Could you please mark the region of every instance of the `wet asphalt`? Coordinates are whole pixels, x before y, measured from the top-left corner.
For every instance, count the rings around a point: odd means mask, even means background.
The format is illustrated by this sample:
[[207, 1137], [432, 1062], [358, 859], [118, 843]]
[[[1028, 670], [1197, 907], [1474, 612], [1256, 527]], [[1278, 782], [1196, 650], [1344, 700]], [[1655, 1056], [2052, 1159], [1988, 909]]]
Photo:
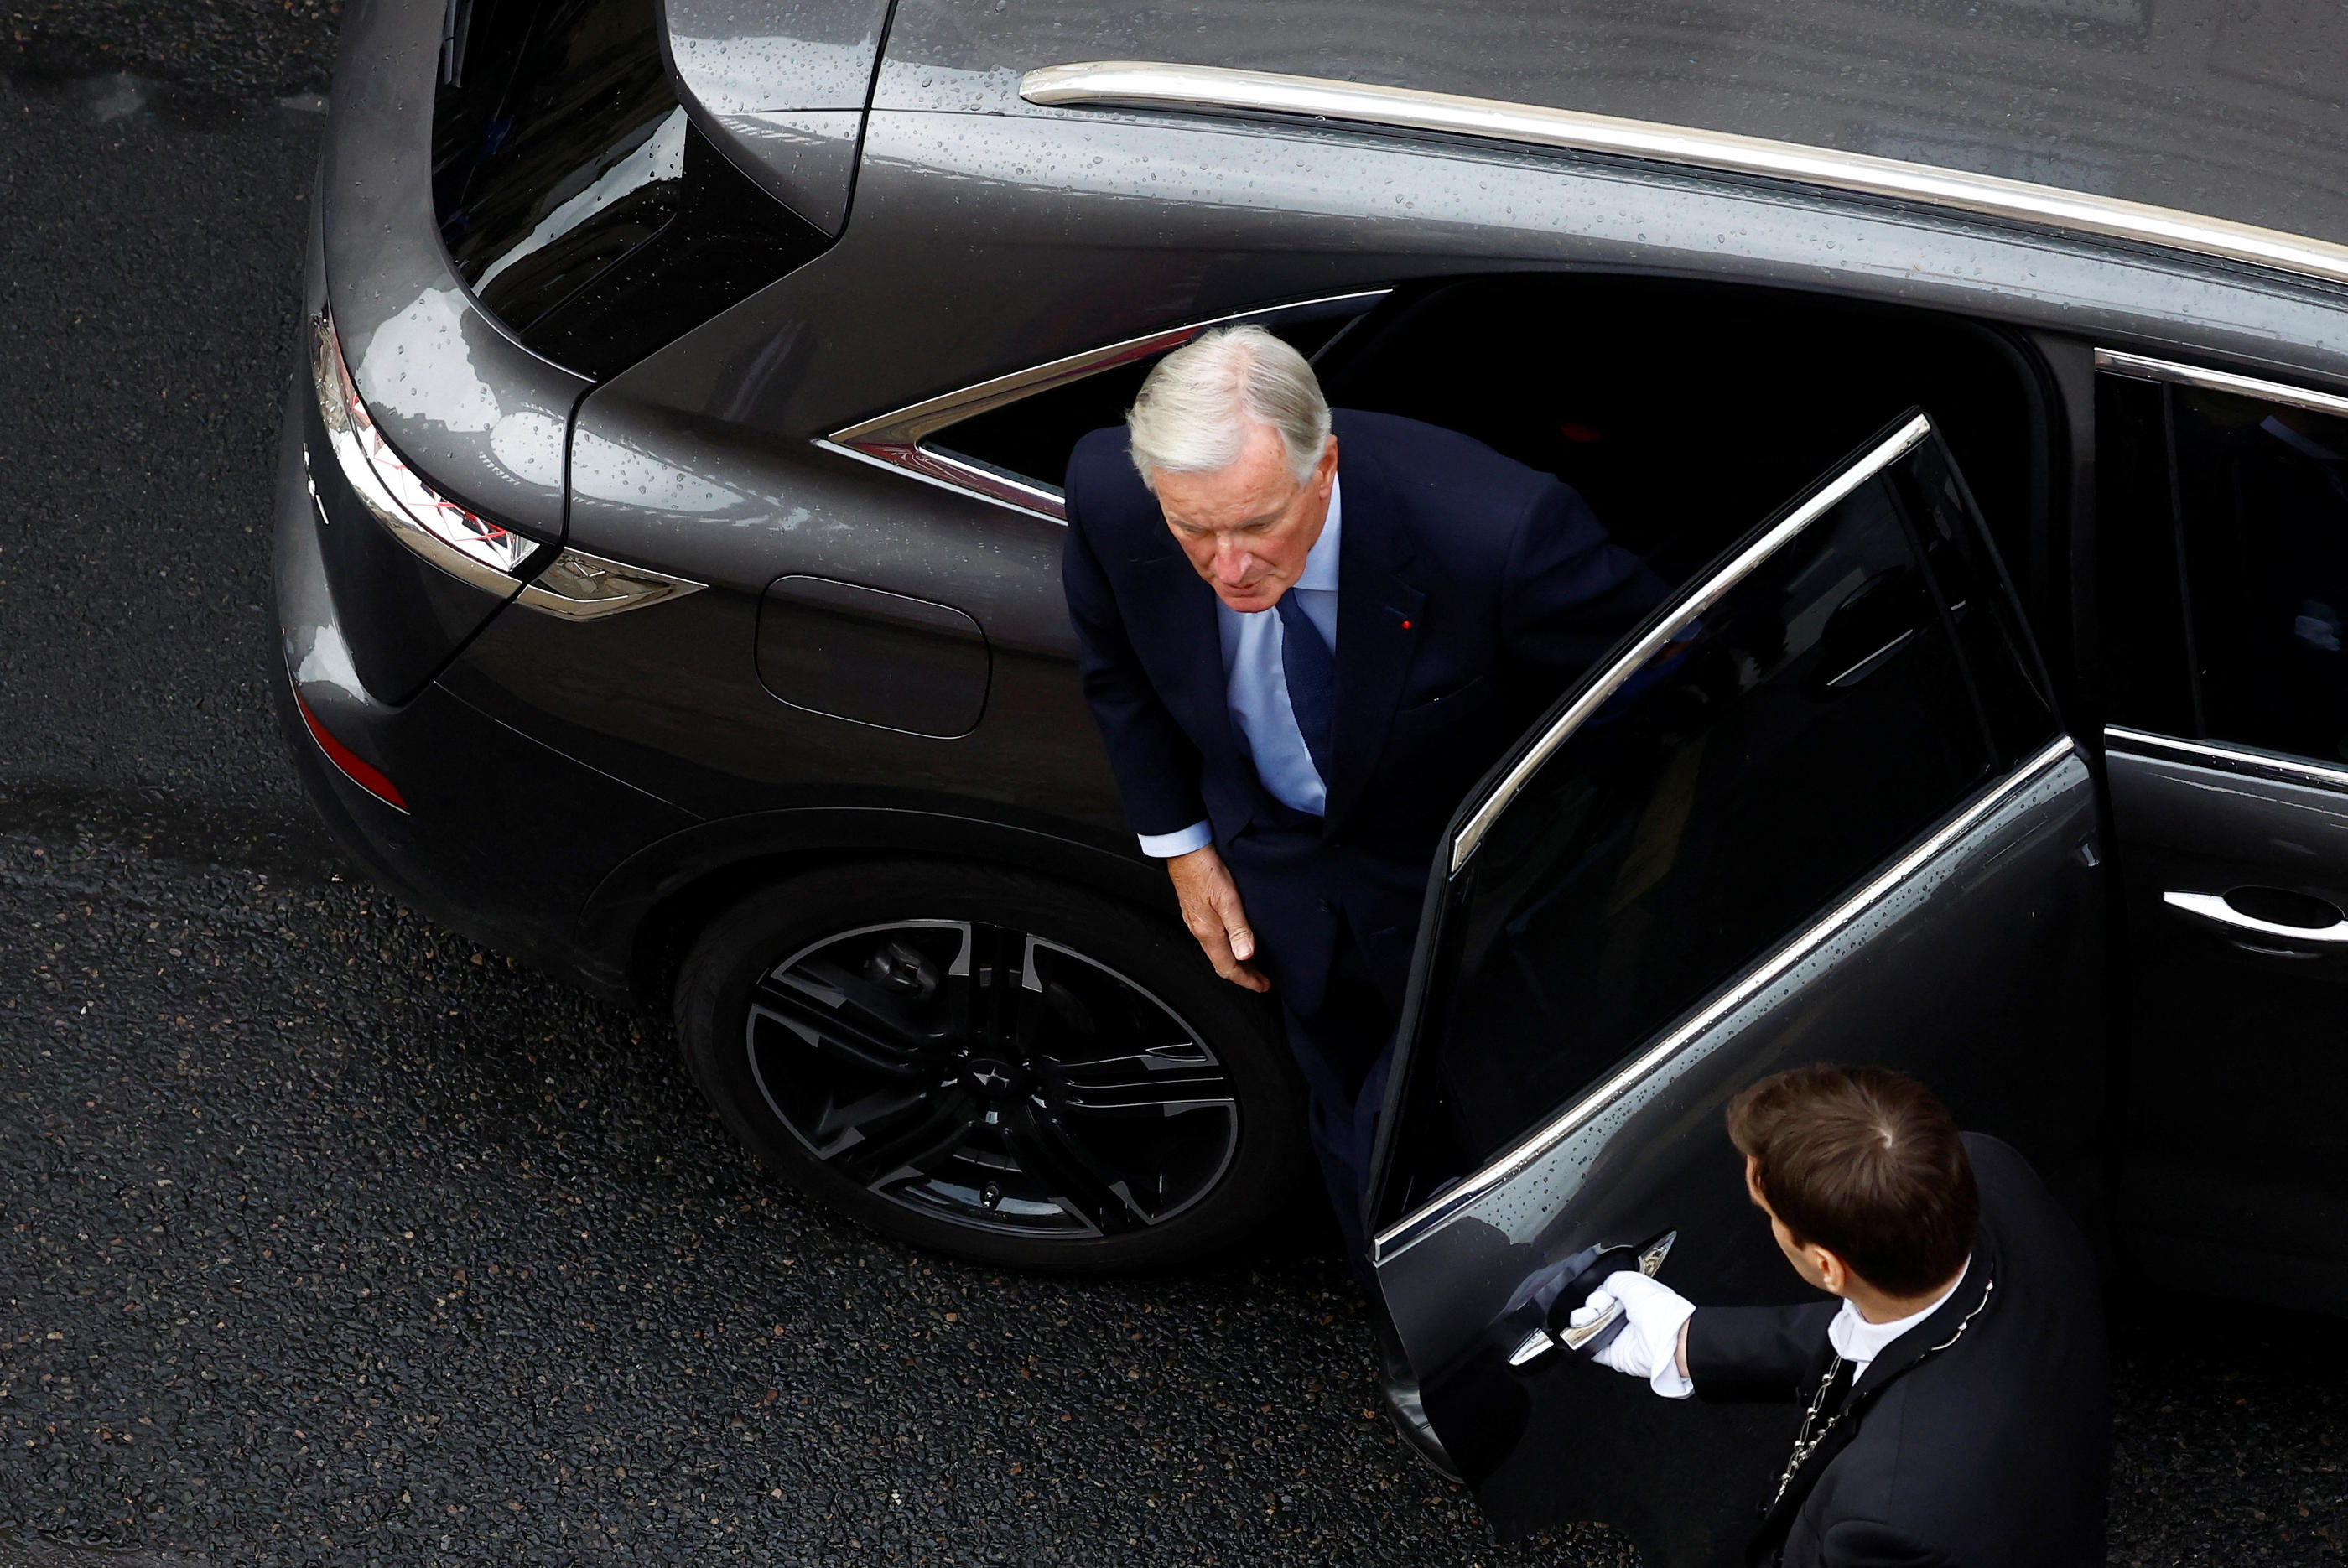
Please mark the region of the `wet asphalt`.
[[[201, 0], [180, 7], [58, 5], [13, 9], [18, 75], [0, 84], [0, 1564], [778, 1563], [1614, 1564], [1636, 1558], [1607, 1531], [1502, 1545], [1463, 1494], [1416, 1467], [1370, 1413], [1370, 1357], [1347, 1275], [1311, 1215], [1241, 1255], [1176, 1277], [1076, 1283], [975, 1269], [884, 1243], [801, 1202], [728, 1142], [685, 1079], [663, 1022], [594, 1003], [410, 913], [348, 871], [294, 789], [266, 702], [268, 480], [318, 117], [297, 107], [317, 85], [321, 12]], [[2114, 1563], [2341, 1563], [2348, 1535], [2348, 1357], [2336, 1325], [2153, 1297], [2121, 1315]], [[52, 82], [26, 72], [125, 66], [173, 74], [188, 88], [108, 74]]]

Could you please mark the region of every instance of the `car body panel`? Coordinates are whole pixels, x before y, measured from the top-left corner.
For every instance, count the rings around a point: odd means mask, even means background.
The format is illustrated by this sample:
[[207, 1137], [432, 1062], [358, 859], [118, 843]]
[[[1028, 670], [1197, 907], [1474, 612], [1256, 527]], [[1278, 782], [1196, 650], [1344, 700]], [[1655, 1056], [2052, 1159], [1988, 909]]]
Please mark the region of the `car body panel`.
[[[289, 389], [280, 458], [273, 569], [282, 649], [273, 681], [290, 753], [309, 795], [341, 843], [372, 874], [417, 907], [488, 944], [610, 997], [625, 997], [632, 978], [623, 963], [573, 941], [575, 914], [625, 849], [687, 829], [693, 817], [531, 739], [433, 682], [400, 707], [380, 700], [360, 678], [329, 579], [304, 469], [300, 414], [310, 387], [298, 378]], [[366, 790], [329, 758], [298, 717], [296, 699], [336, 742], [395, 784], [406, 807], [397, 810]], [[516, 834], [566, 846], [561, 854], [516, 855]]]
[[1171, 919], [1178, 913], [1164, 873], [1132, 854], [1129, 838], [1103, 834], [1090, 843], [1039, 813], [1014, 820], [956, 799], [932, 810], [865, 806], [805, 806], [709, 820], [646, 844], [610, 872], [581, 908], [574, 938], [585, 965], [626, 976], [637, 1002], [656, 1006], [665, 1000], [664, 965], [713, 916], [732, 901], [776, 876], [843, 861], [917, 857], [1014, 867], [1029, 875], [1086, 887]]
[[865, 108], [890, 11], [889, 0], [662, 0], [662, 17], [673, 68], [700, 107], [714, 114], [775, 110]]
[[395, 534], [360, 498], [326, 436], [313, 383], [298, 375], [294, 413], [310, 453], [318, 455], [307, 469], [328, 583], [339, 608], [338, 617], [362, 686], [371, 696], [395, 706], [410, 699], [512, 594], [514, 586], [496, 593], [427, 561], [403, 538]]
[[[691, 597], [598, 623], [569, 624], [541, 616], [503, 615], [466, 651], [449, 677], [517, 693], [515, 721], [706, 816], [811, 803], [827, 786], [856, 799], [932, 810], [957, 798], [980, 813], [995, 808], [1059, 819], [1075, 831], [1116, 836], [1123, 820], [1098, 740], [1073, 680], [1074, 643], [1058, 588], [1060, 526], [943, 492], [798, 445], [747, 438], [629, 400], [617, 384], [582, 408], [574, 455], [576, 539], [620, 560], [658, 561], [711, 586]], [[990, 658], [983, 721], [959, 739], [907, 733], [918, 724], [868, 724], [790, 706], [761, 684], [755, 654], [759, 603], [771, 582], [792, 573], [819, 577], [946, 606], [979, 624]]]
[[2348, 157], [2333, 131], [2348, 98], [2348, 20], [2331, 8], [2216, 0], [2026, 0], [1958, 7], [1888, 7], [1860, 0], [1621, 1], [1567, 8], [1519, 0], [1461, 11], [1391, 3], [1266, 6], [1229, 0], [1176, 9], [1108, 8], [1058, 0], [1022, 0], [993, 14], [948, 0], [902, 0], [892, 24], [873, 107], [994, 114], [1036, 113], [1017, 99], [1018, 76], [1037, 67], [1084, 60], [1142, 60], [1265, 70], [1468, 95], [1786, 140], [2022, 179], [2348, 242]]
[[439, 490], [488, 516], [548, 541], [561, 540], [564, 505], [564, 455], [571, 409], [592, 383], [522, 348], [480, 308], [450, 267], [435, 217], [431, 179], [432, 107], [444, 10], [438, 0], [358, 0], [345, 15], [322, 156], [321, 204], [324, 218], [326, 296], [355, 386], [387, 441]]
[[737, 155], [738, 161], [778, 200], [826, 233], [837, 233], [846, 219], [866, 105], [889, 10], [888, 0], [664, 0], [662, 20], [668, 62], [680, 96], [711, 138]]
[[2172, 906], [2168, 893], [2223, 894], [2237, 888], [2279, 888], [2348, 909], [2348, 789], [2288, 779], [2289, 763], [2262, 769], [2192, 755], [2210, 748], [2121, 732], [2111, 738], [2106, 757], [2115, 828], [2123, 851], [2133, 996], [2127, 1161], [2120, 1196], [2122, 1221], [2141, 1255], [2155, 1267], [2222, 1255], [2245, 1295], [2302, 1310], [2337, 1307], [2348, 1283], [2348, 1132], [2339, 1111], [2348, 1092], [2348, 950], [2230, 928]]
[[812, 711], [940, 739], [958, 738], [976, 727], [984, 710], [989, 685], [988, 648], [983, 629], [969, 615], [951, 606], [829, 578], [796, 573], [779, 577], [767, 588], [760, 609], [755, 653], [762, 682], [778, 700]]
[[1643, 1384], [1557, 1350], [1517, 1374], [1504, 1366], [1509, 1347], [1486, 1334], [1523, 1282], [1586, 1246], [1680, 1232], [1662, 1279], [1702, 1305], [1807, 1300], [1748, 1202], [1722, 1117], [1735, 1093], [1770, 1071], [1822, 1059], [1875, 1062], [1924, 1077], [1972, 1127], [2011, 1140], [2075, 1194], [2101, 1090], [2103, 912], [2099, 881], [2077, 852], [2097, 836], [2094, 780], [2083, 758], [2070, 751], [2007, 796], [1972, 831], [1877, 901], [1852, 924], [1666, 1059], [1529, 1166], [1421, 1240], [1378, 1264], [1380, 1284], [1421, 1378], [1427, 1411], [1497, 1525], [1513, 1532], [1595, 1517], [1629, 1530], [1656, 1563], [1734, 1562], [1787, 1436], [1783, 1408], [1661, 1401]]
[[1386, 134], [1457, 137], [1845, 191], [2131, 244], [2218, 257], [2337, 284], [2348, 283], [2348, 246], [2274, 229], [2040, 182], [1787, 141], [1504, 100], [1272, 72], [1149, 61], [1081, 61], [1038, 68], [1021, 77], [1021, 96], [1033, 105], [1073, 108], [1124, 108], [1147, 111], [1365, 126]]
[[2098, 351], [2095, 411], [2099, 423], [2096, 578], [2101, 597], [2106, 763], [2125, 903], [2130, 1037], [2117, 1213], [2131, 1253], [2157, 1274], [2223, 1278], [2239, 1296], [2302, 1309], [2339, 1310], [2348, 1292], [2348, 1150], [2336, 1109], [2348, 1088], [2348, 769], [2342, 753], [2347, 671], [2336, 634], [2348, 490], [2280, 438], [2294, 420], [2335, 451], [2348, 429], [2348, 400], [2308, 386], [2211, 374], [2209, 366]]
[[324, 727], [361, 758], [380, 769], [384, 762], [372, 739], [374, 726], [394, 711], [393, 706], [372, 693], [359, 674], [357, 657], [346, 640], [328, 580], [320, 537], [320, 511], [310, 493], [302, 442], [307, 387], [295, 377], [285, 398], [277, 477], [276, 526], [273, 537], [273, 604], [278, 620], [281, 660], [292, 686]]
[[747, 110], [707, 116], [704, 131], [734, 155], [736, 162], [778, 200], [824, 233], [837, 234], [847, 220], [865, 116], [861, 109]]

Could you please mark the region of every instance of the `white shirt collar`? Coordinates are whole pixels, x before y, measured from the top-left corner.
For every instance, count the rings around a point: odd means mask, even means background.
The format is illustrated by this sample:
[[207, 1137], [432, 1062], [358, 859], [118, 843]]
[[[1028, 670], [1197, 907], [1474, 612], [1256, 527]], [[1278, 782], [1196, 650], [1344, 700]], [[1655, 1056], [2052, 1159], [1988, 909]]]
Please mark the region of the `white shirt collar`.
[[1922, 1309], [1908, 1316], [1880, 1325], [1867, 1321], [1848, 1298], [1829, 1326], [1828, 1339], [1835, 1352], [1862, 1372], [1886, 1347], [1934, 1313], [1952, 1295], [1970, 1270], [1970, 1256], [1951, 1286]]
[[1324, 524], [1294, 585], [1302, 590], [1335, 591], [1339, 588], [1342, 519], [1342, 480], [1333, 477], [1332, 492]]
[[2342, 454], [2333, 451], [2282, 422], [2280, 418], [2271, 417], [2261, 422], [2260, 428], [2301, 454], [2322, 461], [2342, 461]]

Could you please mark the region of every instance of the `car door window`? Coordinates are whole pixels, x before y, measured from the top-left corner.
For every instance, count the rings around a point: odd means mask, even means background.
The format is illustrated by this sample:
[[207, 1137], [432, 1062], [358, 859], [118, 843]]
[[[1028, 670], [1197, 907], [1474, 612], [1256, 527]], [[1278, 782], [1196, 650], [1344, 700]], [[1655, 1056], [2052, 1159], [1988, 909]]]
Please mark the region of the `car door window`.
[[1708, 574], [1729, 584], [1678, 628], [1652, 634], [1671, 639], [1578, 727], [1572, 716], [1603, 693], [1608, 676], [1568, 700], [1549, 729], [1571, 728], [1544, 758], [1535, 740], [1496, 814], [1489, 801], [1464, 814], [1407, 1065], [1409, 1099], [1382, 1212], [1400, 1213], [1521, 1140], [1642, 1045], [1821, 913], [2056, 729], [1994, 562], [1965, 518], [1962, 484], [1928, 421], [1913, 415], [1726, 555]]
[[2348, 409], [2348, 402], [2308, 393], [2303, 403], [2235, 392], [2209, 383], [2236, 379], [2117, 355], [2122, 374], [2102, 377], [2098, 392], [2106, 682], [2113, 721], [2134, 728], [2240, 745], [2340, 767], [2348, 758], [2348, 418], [2322, 406]]
[[2337, 765], [2348, 761], [2348, 656], [2342, 645], [2348, 616], [2348, 420], [2301, 408], [2197, 388], [2171, 388], [2176, 499], [2183, 535], [2189, 620], [2207, 736]]

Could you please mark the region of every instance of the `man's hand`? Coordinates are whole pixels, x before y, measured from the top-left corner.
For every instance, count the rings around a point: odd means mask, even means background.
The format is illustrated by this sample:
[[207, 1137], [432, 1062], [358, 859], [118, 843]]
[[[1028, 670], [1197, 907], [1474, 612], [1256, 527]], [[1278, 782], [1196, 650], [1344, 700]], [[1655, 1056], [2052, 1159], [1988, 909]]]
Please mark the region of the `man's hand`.
[[1695, 1308], [1677, 1293], [1634, 1270], [1613, 1273], [1569, 1318], [1570, 1326], [1581, 1327], [1600, 1320], [1619, 1301], [1628, 1320], [1612, 1342], [1595, 1354], [1595, 1360], [1612, 1369], [1647, 1379], [1655, 1392], [1668, 1398], [1684, 1398], [1687, 1392], [1684, 1358], [1685, 1326]]
[[1259, 993], [1270, 990], [1269, 980], [1246, 961], [1253, 956], [1254, 944], [1239, 891], [1214, 847], [1208, 846], [1166, 861], [1179, 900], [1185, 924], [1198, 941], [1220, 978]]

